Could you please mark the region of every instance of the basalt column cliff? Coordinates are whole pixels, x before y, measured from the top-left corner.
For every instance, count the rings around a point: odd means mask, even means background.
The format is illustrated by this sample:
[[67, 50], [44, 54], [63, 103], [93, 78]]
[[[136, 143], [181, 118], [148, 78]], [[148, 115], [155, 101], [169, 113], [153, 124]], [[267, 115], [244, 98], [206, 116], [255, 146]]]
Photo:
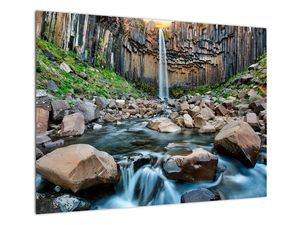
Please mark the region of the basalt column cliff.
[[[126, 78], [135, 81], [143, 81], [158, 84], [158, 68], [159, 60], [158, 37], [159, 29], [153, 21], [145, 21], [141, 19], [124, 18], [49, 12], [37, 12], [36, 17], [37, 24], [36, 36], [52, 42], [66, 50], [74, 50], [79, 54], [80, 59], [88, 62], [93, 65], [107, 66]], [[266, 28], [256, 28], [181, 22], [172, 22], [167, 26], [163, 28], [166, 42], [169, 83], [170, 87], [180, 86], [185, 87], [216, 83], [224, 81], [231, 75], [243, 70], [253, 63], [260, 55], [266, 51]]]

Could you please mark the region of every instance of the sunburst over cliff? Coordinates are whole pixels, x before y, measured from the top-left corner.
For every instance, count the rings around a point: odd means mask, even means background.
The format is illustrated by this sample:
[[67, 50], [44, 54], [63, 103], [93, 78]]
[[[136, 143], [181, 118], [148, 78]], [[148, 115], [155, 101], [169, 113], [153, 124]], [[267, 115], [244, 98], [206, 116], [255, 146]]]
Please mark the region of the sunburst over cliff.
[[145, 19], [143, 20], [147, 23], [152, 22], [154, 22], [156, 27], [161, 28], [169, 27], [171, 25], [172, 21], [164, 20], [157, 20], [149, 19]]

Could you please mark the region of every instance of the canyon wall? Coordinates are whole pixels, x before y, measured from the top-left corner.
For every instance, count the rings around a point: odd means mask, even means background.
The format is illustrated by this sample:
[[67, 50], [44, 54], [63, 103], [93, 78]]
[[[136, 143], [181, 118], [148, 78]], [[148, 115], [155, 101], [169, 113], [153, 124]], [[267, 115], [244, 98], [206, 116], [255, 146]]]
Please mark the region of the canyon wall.
[[[49, 12], [36, 12], [36, 36], [54, 43], [66, 50], [72, 50], [77, 52], [81, 60], [86, 61], [93, 65], [106, 66], [112, 69], [129, 80], [150, 82], [154, 84], [158, 83], [158, 68], [159, 62], [158, 55], [158, 29], [153, 21], [147, 22], [141, 19], [99, 16], [76, 14]], [[266, 29], [260, 28], [218, 25], [184, 22], [172, 22], [170, 26], [163, 28], [166, 43], [168, 63], [169, 81], [170, 86], [190, 87], [200, 85], [211, 84], [224, 81], [231, 75], [243, 70], [253, 63], [262, 53], [266, 52]]]

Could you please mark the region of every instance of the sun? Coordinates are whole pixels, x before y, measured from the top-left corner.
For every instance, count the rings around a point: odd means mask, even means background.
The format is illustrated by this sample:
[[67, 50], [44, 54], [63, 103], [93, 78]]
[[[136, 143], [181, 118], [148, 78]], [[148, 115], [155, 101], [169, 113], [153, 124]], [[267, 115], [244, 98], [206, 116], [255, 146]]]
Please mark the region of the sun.
[[172, 21], [164, 20], [147, 19], [146, 19], [143, 20], [147, 23], [148, 23], [152, 21], [153, 22], [154, 22], [156, 27], [161, 28], [169, 27], [171, 25]]

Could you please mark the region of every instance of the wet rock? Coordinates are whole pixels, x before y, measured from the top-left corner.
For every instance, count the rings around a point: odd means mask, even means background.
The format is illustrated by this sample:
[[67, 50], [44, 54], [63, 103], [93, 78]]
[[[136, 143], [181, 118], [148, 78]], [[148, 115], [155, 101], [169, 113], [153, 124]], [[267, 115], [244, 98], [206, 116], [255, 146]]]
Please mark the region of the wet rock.
[[91, 206], [90, 203], [82, 199], [68, 194], [64, 194], [64, 195], [58, 197], [54, 199], [53, 203], [58, 206], [61, 212], [66, 212], [77, 211], [86, 210], [90, 209]]
[[61, 128], [60, 135], [63, 136], [76, 136], [81, 135], [84, 133], [85, 127], [84, 121], [84, 117], [82, 113], [78, 112], [79, 113], [76, 113], [65, 116], [64, 117], [61, 124]]
[[36, 135], [36, 144], [38, 145], [43, 144], [47, 142], [51, 141], [50, 137], [48, 136], [46, 132], [42, 133], [40, 133]]
[[245, 122], [247, 122], [255, 131], [259, 131], [260, 129], [260, 127], [258, 119], [256, 114], [254, 113], [247, 113], [245, 117]]
[[64, 62], [60, 64], [60, 69], [67, 73], [70, 73], [72, 71], [70, 67], [65, 63]]
[[82, 101], [84, 102], [80, 102], [76, 105], [79, 111], [82, 112], [82, 113], [84, 117], [85, 123], [88, 123], [95, 120], [100, 117], [100, 113], [99, 109], [96, 105], [92, 103], [87, 101]]
[[62, 100], [54, 100], [51, 102], [52, 110], [52, 119], [55, 121], [61, 121], [66, 114], [67, 116], [67, 114], [66, 110], [70, 109], [70, 107], [67, 102], [68, 101]]
[[160, 117], [162, 118], [155, 119], [148, 123], [147, 126], [149, 128], [153, 130], [155, 130], [160, 132], [167, 133], [180, 132], [181, 130], [181, 128], [177, 125], [170, 121], [172, 120], [169, 119], [164, 117]]
[[35, 155], [37, 160], [38, 159], [42, 157], [43, 156], [44, 156], [43, 152], [38, 148], [36, 146], [35, 151]]
[[36, 212], [37, 214], [50, 213], [65, 212], [78, 211], [88, 210], [91, 208], [91, 204], [86, 200], [85, 199], [70, 195], [71, 194], [66, 194], [58, 196], [56, 195], [51, 195], [37, 194], [36, 197]]
[[64, 144], [64, 140], [60, 139], [55, 141], [54, 142], [50, 141], [43, 144], [46, 150], [47, 149], [51, 149], [63, 146]]
[[257, 162], [259, 162], [259, 163], [267, 165], [267, 153], [265, 152], [260, 152]]
[[39, 133], [46, 132], [48, 128], [49, 115], [49, 111], [43, 108], [39, 107], [37, 107], [36, 110], [36, 132]]
[[158, 131], [162, 133], [176, 133], [181, 131], [181, 128], [177, 125], [172, 122], [169, 122], [165, 123], [161, 123], [158, 127]]
[[134, 170], [135, 171], [136, 171], [143, 166], [150, 163], [151, 161], [151, 156], [149, 155], [141, 155], [139, 156], [134, 156], [129, 158], [132, 160], [133, 160]]
[[93, 147], [86, 144], [77, 144], [57, 149], [39, 159], [36, 164], [37, 172], [50, 182], [60, 186], [75, 193], [82, 190], [98, 185], [109, 185], [118, 183], [119, 178], [117, 166], [112, 156], [105, 152], [99, 151]]
[[245, 166], [250, 167], [254, 167], [258, 158], [261, 141], [259, 137], [251, 127], [248, 123], [241, 121], [232, 121], [223, 127], [220, 131], [215, 138], [215, 146], [217, 151], [224, 154], [231, 156], [237, 159], [242, 162]]
[[93, 130], [97, 130], [102, 129], [102, 125], [100, 124], [95, 123], [94, 125], [93, 123]]
[[163, 167], [165, 173], [168, 178], [178, 180], [191, 182], [195, 181], [208, 180], [214, 180], [216, 175], [218, 160], [217, 156], [214, 155], [205, 150], [199, 148], [192, 151], [194, 152], [186, 156], [182, 156], [176, 155], [177, 156], [172, 156], [165, 160]]
[[184, 193], [181, 197], [181, 203], [198, 202], [209, 201], [220, 200], [220, 196], [216, 193], [213, 192], [208, 189], [204, 188], [200, 188], [202, 189], [194, 190]]
[[101, 111], [101, 109], [105, 109], [107, 107], [108, 103], [105, 97], [99, 96], [98, 95], [95, 99], [95, 103]]
[[184, 123], [185, 127], [189, 128], [193, 128], [194, 127], [194, 123], [192, 118], [189, 114], [185, 114], [183, 115]]

